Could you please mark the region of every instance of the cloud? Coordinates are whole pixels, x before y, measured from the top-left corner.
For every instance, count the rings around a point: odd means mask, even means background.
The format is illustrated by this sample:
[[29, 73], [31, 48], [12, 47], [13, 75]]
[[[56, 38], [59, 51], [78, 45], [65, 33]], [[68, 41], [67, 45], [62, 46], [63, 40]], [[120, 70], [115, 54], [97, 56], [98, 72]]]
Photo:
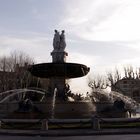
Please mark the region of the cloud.
[[66, 14], [64, 19], [60, 25], [67, 30], [71, 35], [70, 37], [74, 36], [79, 42], [72, 43], [68, 46], [72, 46], [69, 51], [74, 50], [78, 52], [84, 56], [80, 56], [79, 54], [75, 55], [75, 59], [79, 57], [78, 59], [89, 57], [91, 59], [89, 60], [84, 59], [83, 62], [87, 61], [88, 62], [93, 64], [98, 72], [107, 69], [111, 68], [120, 64], [125, 65], [123, 64], [129, 62], [133, 65], [139, 65], [140, 58], [139, 57], [140, 51], [139, 47], [140, 43], [140, 22], [139, 18], [140, 8], [140, 1], [138, 0], [109, 0], [103, 1], [105, 0], [82, 0], [84, 1], [78, 0], [76, 2], [73, 0], [66, 4]]
[[32, 57], [36, 59], [35, 60], [39, 62], [44, 60], [45, 61], [44, 59], [49, 57], [47, 56], [51, 55], [49, 53], [52, 47], [50, 46], [50, 42], [46, 39], [48, 38], [41, 37], [37, 36], [39, 37], [27, 37], [29, 38], [25, 37], [5, 36], [0, 36], [0, 55], [9, 55], [10, 53], [11, 52], [15, 50], [20, 51], [22, 51], [26, 53]]
[[122, 4], [115, 14], [112, 16], [107, 20], [101, 24], [100, 25], [96, 30], [95, 37], [95, 39], [110, 40], [114, 40], [129, 41], [136, 40], [140, 39], [140, 26], [139, 28], [140, 21], [138, 17], [139, 17], [140, 7], [140, 2], [139, 2], [136, 0], [134, 1], [125, 1], [125, 3], [122, 3]]
[[122, 60], [122, 61], [119, 65], [125, 66], [126, 65], [131, 65], [132, 66], [133, 65], [135, 67], [140, 67], [140, 62], [139, 64], [140, 60], [140, 57], [139, 56], [135, 57], [135, 55], [133, 58], [127, 59]]
[[75, 5], [75, 1], [74, 0], [71, 2], [66, 4], [66, 15], [64, 19], [61, 24], [66, 27], [66, 28], [71, 27], [71, 32], [73, 32], [82, 38], [91, 39], [90, 35], [91, 36], [92, 34], [92, 41], [93, 39], [93, 35], [95, 31], [96, 28], [103, 22], [107, 20], [108, 20], [109, 17], [113, 15], [114, 11], [115, 13], [116, 11], [119, 6], [121, 2], [120, 0], [116, 2], [117, 1], [105, 0], [107, 1], [101, 0], [82, 0], [84, 1], [77, 0]]
[[65, 17], [61, 24], [61, 26], [66, 28], [67, 29], [71, 28], [70, 31], [71, 33], [75, 34], [79, 37], [86, 40], [110, 41], [114, 40], [117, 41], [126, 41], [131, 40], [140, 39], [140, 29], [139, 24], [140, 26], [140, 20], [138, 19], [140, 11], [140, 4], [139, 0], [133, 0], [135, 1], [127, 0], [105, 0], [107, 1], [101, 0], [82, 0], [84, 1], [77, 0], [75, 5], [75, 1], [73, 0], [73, 1], [69, 3], [68, 2], [66, 6], [67, 8]]
[[63, 0], [56, 0], [58, 1], [51, 0], [39, 2], [34, 0], [29, 0], [18, 5], [14, 3], [12, 6], [8, 5], [7, 12], [6, 9], [7, 5], [1, 3], [1, 7], [0, 11], [1, 15], [0, 31], [0, 55], [5, 55], [9, 54], [12, 50], [20, 50], [26, 52], [30, 55], [34, 57], [39, 62], [46, 62], [51, 61], [50, 53], [52, 50], [52, 45], [53, 31], [56, 27], [59, 30], [64, 29], [66, 30], [67, 51], [69, 52], [68, 61], [73, 62], [82, 63], [87, 65], [93, 68], [93, 71], [101, 72], [115, 65], [127, 63], [130, 61], [134, 64], [139, 63], [140, 58], [139, 57], [140, 51], [139, 47], [140, 43], [140, 30], [139, 26], [140, 24], [139, 16], [140, 10], [140, 1], [138, 0], [82, 0], [73, 0], [69, 1]]

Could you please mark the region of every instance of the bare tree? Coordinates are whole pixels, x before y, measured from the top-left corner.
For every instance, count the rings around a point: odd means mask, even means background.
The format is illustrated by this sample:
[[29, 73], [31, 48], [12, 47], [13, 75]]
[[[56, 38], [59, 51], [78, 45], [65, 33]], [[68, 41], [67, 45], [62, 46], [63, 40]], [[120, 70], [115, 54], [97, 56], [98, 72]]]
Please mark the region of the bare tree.
[[0, 90], [3, 91], [16, 88], [28, 87], [36, 78], [32, 78], [31, 74], [27, 71], [28, 66], [34, 63], [33, 58], [29, 57], [26, 53], [22, 52], [17, 52], [15, 51], [11, 53], [10, 56], [4, 56], [0, 58], [0, 83], [1, 85]]
[[23, 52], [19, 52], [15, 51], [11, 53], [10, 58], [12, 66], [11, 67], [14, 71], [17, 64], [20, 66], [18, 67], [24, 67], [22, 66], [33, 64], [34, 62], [33, 58], [32, 58], [27, 54]]
[[89, 84], [88, 82], [89, 87], [91, 87], [93, 89], [104, 89], [108, 87], [108, 86], [111, 87], [115, 87], [115, 84], [120, 80], [126, 78], [136, 79], [140, 79], [140, 68], [136, 69], [134, 67], [130, 66], [126, 66], [122, 69], [124, 69], [124, 75], [122, 71], [121, 73], [118, 68], [115, 68], [115, 70], [107, 73], [107, 76], [94, 76], [93, 79], [89, 78]]
[[114, 72], [109, 72], [107, 73], [107, 77], [108, 83], [107, 81], [108, 86], [113, 87], [111, 86], [115, 86], [115, 83], [120, 80], [121, 80], [121, 74], [117, 68], [116, 68]]
[[107, 87], [107, 82], [105, 78], [103, 77], [105, 76], [101, 76], [97, 75], [99, 76], [94, 76], [93, 79], [89, 78], [89, 81], [88, 86], [94, 90], [101, 89], [106, 89]]
[[135, 70], [136, 79], [140, 79], [140, 68], [139, 68]]
[[124, 67], [124, 70], [125, 78], [134, 78], [134, 80], [137, 76], [137, 71], [134, 71], [134, 68], [131, 66], [126, 66], [128, 67]]

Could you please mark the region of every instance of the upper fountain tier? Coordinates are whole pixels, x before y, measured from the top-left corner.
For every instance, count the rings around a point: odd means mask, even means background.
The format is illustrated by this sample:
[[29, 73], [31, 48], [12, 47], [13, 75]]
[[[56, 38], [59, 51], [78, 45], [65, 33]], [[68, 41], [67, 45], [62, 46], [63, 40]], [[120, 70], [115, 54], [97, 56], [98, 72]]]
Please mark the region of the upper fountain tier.
[[70, 78], [75, 78], [84, 76], [88, 73], [90, 69], [86, 66], [82, 64], [72, 63], [44, 63], [40, 64], [37, 64], [32, 66], [29, 70], [33, 75], [38, 77], [45, 78], [57, 77]]
[[64, 29], [61, 34], [61, 36], [57, 30], [55, 30], [55, 32], [53, 40], [53, 46], [54, 50], [51, 52], [52, 58], [52, 63], [44, 63], [33, 65], [29, 68], [29, 71], [35, 76], [43, 78], [59, 77], [62, 78], [75, 78], [84, 76], [89, 72], [90, 68], [82, 64], [72, 63], [66, 63], [66, 56], [68, 56], [68, 54], [69, 53], [65, 52], [66, 44], [65, 40]]

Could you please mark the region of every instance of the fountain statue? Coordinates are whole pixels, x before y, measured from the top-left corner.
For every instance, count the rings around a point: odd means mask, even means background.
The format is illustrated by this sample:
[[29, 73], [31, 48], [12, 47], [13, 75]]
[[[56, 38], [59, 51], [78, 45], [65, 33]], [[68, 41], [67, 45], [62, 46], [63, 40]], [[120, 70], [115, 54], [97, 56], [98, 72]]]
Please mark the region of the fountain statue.
[[53, 43], [54, 51], [58, 52], [57, 51], [63, 52], [66, 46], [65, 37], [65, 33], [64, 35], [65, 31], [63, 29], [61, 35], [59, 35], [59, 33], [56, 29], [55, 31], [54, 38], [53, 39]]

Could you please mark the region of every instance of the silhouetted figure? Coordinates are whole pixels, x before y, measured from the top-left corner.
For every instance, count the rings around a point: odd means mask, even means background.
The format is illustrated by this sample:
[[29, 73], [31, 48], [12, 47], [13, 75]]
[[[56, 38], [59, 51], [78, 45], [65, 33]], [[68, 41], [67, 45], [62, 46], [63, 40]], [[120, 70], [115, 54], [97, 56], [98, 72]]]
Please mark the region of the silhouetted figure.
[[60, 36], [58, 31], [56, 30], [54, 30], [55, 32], [53, 40], [53, 43], [54, 51], [58, 51], [60, 47]]
[[119, 99], [115, 100], [113, 107], [116, 109], [120, 110], [124, 110], [125, 108], [125, 102], [124, 104], [123, 100], [117, 100]]
[[65, 36], [64, 32], [65, 34], [65, 31], [63, 29], [62, 32], [60, 36], [60, 51], [64, 51], [66, 46]]

